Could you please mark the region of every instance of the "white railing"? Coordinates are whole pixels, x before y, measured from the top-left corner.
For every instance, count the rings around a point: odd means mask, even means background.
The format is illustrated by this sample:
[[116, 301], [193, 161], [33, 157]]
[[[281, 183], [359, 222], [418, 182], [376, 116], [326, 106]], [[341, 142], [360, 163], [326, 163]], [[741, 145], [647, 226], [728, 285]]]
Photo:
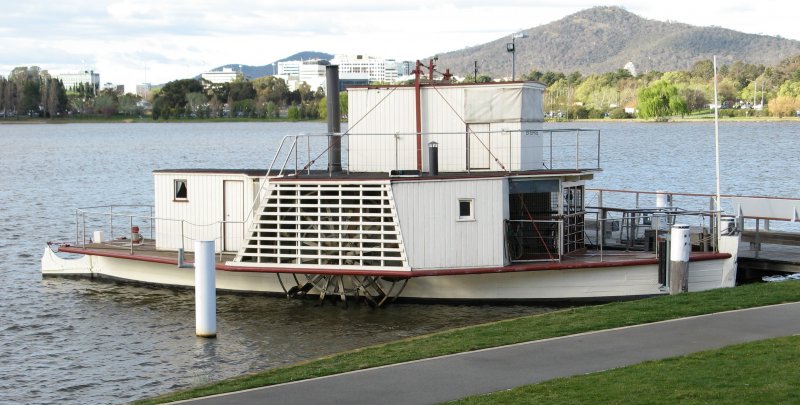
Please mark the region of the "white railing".
[[[106, 205], [104, 206], [84, 207], [76, 209], [75, 216], [76, 231], [75, 246], [86, 248], [88, 242], [117, 248], [126, 247], [132, 255], [136, 250], [154, 249], [155, 238], [158, 234], [158, 227], [164, 228], [175, 226], [180, 231], [181, 248], [186, 249], [186, 241], [191, 242], [198, 240], [214, 240], [221, 258], [224, 251], [224, 237], [226, 225], [241, 225], [241, 241], [245, 240], [245, 221], [217, 221], [206, 224], [195, 224], [187, 220], [155, 217], [153, 213], [153, 205]], [[93, 240], [93, 234], [88, 234], [87, 231], [103, 231], [104, 236], [103, 240]], [[134, 232], [137, 226], [140, 232]]]
[[[354, 133], [334, 134], [340, 146], [343, 172], [372, 172], [411, 171], [417, 170], [418, 146], [422, 167], [427, 168], [427, 142], [434, 141], [438, 142], [439, 170], [445, 172], [543, 170], [596, 170], [600, 168], [600, 131], [593, 129], [539, 129], [535, 130], [522, 130], [445, 132], [432, 132], [420, 134], [419, 145], [416, 133], [375, 134]], [[281, 141], [267, 169], [267, 176], [295, 175], [330, 173], [328, 165], [329, 134], [301, 134], [285, 136]]]

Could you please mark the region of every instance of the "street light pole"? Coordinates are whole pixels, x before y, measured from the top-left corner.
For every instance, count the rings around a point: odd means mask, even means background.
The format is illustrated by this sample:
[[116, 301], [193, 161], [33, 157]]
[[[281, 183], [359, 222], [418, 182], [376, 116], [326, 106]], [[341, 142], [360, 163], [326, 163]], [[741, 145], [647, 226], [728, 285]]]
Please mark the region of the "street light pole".
[[516, 51], [515, 46], [515, 38], [526, 38], [528, 37], [527, 33], [519, 31], [511, 35], [512, 42], [507, 44], [507, 51], [512, 54], [512, 81], [515, 81], [515, 55]]

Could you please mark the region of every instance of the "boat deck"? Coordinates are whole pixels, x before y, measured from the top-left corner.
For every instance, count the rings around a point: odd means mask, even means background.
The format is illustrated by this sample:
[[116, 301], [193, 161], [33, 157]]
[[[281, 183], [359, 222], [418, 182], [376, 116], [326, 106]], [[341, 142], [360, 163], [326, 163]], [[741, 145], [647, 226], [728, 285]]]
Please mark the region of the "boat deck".
[[[422, 269], [409, 271], [387, 270], [364, 270], [354, 269], [307, 267], [254, 266], [249, 264], [228, 263], [236, 256], [232, 253], [216, 254], [217, 270], [243, 272], [288, 273], [350, 275], [380, 276], [406, 278], [455, 275], [540, 271], [650, 265], [658, 263], [658, 257], [652, 252], [630, 251], [585, 251], [564, 256], [561, 261], [545, 261], [514, 263], [506, 266], [444, 269]], [[110, 257], [114, 258], [177, 265], [179, 254], [175, 251], [156, 250], [154, 240], [146, 240], [141, 244], [135, 244], [132, 249], [129, 241], [115, 241], [100, 243], [88, 243], [84, 246], [60, 246], [59, 251], [68, 253]], [[691, 254], [690, 261], [716, 260], [730, 258], [730, 254], [697, 252]], [[188, 263], [193, 261], [192, 252], [186, 252], [185, 259]]]

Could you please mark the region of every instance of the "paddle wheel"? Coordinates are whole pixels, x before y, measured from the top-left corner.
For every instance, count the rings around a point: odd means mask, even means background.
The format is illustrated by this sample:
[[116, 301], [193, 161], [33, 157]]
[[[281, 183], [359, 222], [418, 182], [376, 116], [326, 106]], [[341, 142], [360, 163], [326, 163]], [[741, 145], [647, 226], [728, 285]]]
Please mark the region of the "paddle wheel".
[[284, 274], [280, 273], [276, 275], [284, 291], [289, 298], [303, 298], [316, 297], [321, 304], [330, 298], [334, 302], [340, 301], [346, 304], [349, 298], [358, 302], [363, 301], [374, 307], [380, 307], [396, 300], [402, 292], [408, 280], [407, 278], [345, 275], [305, 274], [298, 273]]

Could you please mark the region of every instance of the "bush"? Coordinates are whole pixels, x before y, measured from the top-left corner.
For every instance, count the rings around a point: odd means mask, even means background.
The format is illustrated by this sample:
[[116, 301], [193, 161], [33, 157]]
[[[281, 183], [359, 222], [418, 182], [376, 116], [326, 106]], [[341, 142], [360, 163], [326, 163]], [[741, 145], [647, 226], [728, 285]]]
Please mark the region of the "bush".
[[632, 118], [630, 117], [632, 116], [625, 112], [625, 108], [619, 107], [613, 109], [609, 111], [609, 117], [613, 119], [625, 119]]

